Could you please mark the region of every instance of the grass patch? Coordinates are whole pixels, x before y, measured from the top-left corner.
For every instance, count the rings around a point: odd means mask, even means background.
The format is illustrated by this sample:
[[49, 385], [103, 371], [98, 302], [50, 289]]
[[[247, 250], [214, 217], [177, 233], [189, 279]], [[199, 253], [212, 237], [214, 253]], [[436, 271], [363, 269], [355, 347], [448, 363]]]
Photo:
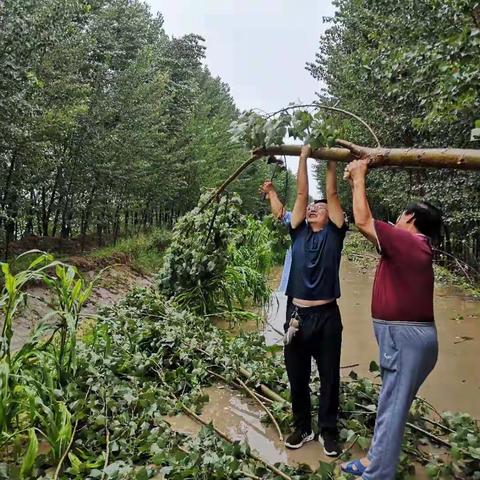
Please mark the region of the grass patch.
[[[98, 269], [104, 266], [114, 263], [127, 263], [133, 269], [143, 274], [150, 274], [158, 272], [162, 266], [164, 253], [171, 240], [171, 232], [166, 230], [156, 229], [147, 233], [143, 233], [119, 240], [116, 245], [107, 246], [91, 252], [85, 255], [73, 256], [51, 252], [54, 256], [56, 260], [72, 264], [78, 267], [80, 271], [85, 270]], [[10, 270], [14, 275], [27, 269], [32, 261], [39, 255], [39, 250], [33, 250], [9, 259]], [[0, 286], [3, 286], [4, 279], [0, 277]]]
[[442, 285], [451, 286], [455, 288], [460, 290], [461, 293], [472, 297], [476, 299], [480, 299], [480, 285], [468, 281], [465, 276], [460, 275], [455, 272], [453, 272], [445, 267], [437, 264], [434, 265], [435, 277], [436, 283]]
[[157, 229], [147, 233], [143, 233], [127, 238], [119, 240], [115, 245], [104, 247], [88, 255], [95, 260], [111, 259], [121, 254], [127, 256], [132, 268], [142, 273], [153, 273], [158, 271], [162, 265], [164, 252], [170, 242], [171, 236], [171, 232], [161, 229]]

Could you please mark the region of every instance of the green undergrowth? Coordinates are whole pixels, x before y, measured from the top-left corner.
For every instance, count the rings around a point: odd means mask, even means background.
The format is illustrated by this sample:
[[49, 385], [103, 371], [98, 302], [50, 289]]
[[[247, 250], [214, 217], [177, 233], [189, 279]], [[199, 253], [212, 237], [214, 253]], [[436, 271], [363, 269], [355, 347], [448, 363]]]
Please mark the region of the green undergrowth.
[[467, 279], [465, 276], [452, 271], [441, 265], [434, 265], [435, 273], [435, 279], [438, 284], [446, 286], [451, 286], [459, 290], [461, 294], [480, 300], [480, 283], [472, 281], [471, 279]]
[[[236, 323], [244, 319], [248, 308], [265, 300], [266, 277], [272, 263], [270, 230], [263, 223], [240, 214], [237, 200], [224, 199], [204, 210], [198, 209], [177, 224], [156, 289], [136, 289], [118, 304], [105, 308], [79, 332], [83, 306], [92, 291], [93, 283], [83, 281], [76, 269], [56, 261], [46, 254], [33, 258], [25, 271], [14, 274], [2, 263], [4, 286], [0, 298], [3, 327], [0, 347], [0, 479], [80, 480], [209, 479], [242, 480], [247, 478], [278, 479], [272, 468], [254, 456], [245, 442], [230, 442], [218, 436], [212, 425], [205, 427], [197, 438], [174, 433], [164, 417], [188, 411], [199, 413], [208, 399], [204, 390], [218, 381], [218, 374], [231, 386], [241, 377], [253, 391], [263, 384], [279, 396], [268, 407], [284, 433], [290, 430], [292, 420], [289, 398], [289, 387], [280, 346], [267, 347], [260, 332], [242, 333], [234, 337], [213, 325], [212, 315], [225, 314]], [[411, 410], [398, 471], [398, 479], [415, 478], [415, 464], [423, 463], [432, 478], [480, 479], [480, 431], [477, 423], [467, 414], [439, 414], [424, 400], [416, 400]], [[341, 437], [347, 447], [347, 453], [340, 459], [328, 463], [322, 462], [315, 473], [307, 466], [276, 465], [291, 480], [346, 479], [339, 472], [339, 461], [349, 457], [348, 448], [354, 444], [366, 450], [372, 437], [379, 392], [378, 382], [351, 374], [341, 384]], [[11, 343], [15, 317], [27, 301], [26, 284], [33, 279], [44, 283], [52, 291], [51, 312], [37, 326], [31, 339], [17, 352], [12, 352]], [[313, 380], [313, 391], [319, 391], [319, 379], [317, 375]], [[438, 449], [439, 442], [449, 442], [450, 448]], [[378, 372], [378, 366], [372, 361], [371, 372]], [[318, 407], [316, 395], [312, 403]]]
[[[241, 334], [234, 338], [213, 326], [209, 320], [187, 312], [154, 291], [141, 289], [131, 293], [123, 302], [102, 311], [96, 323], [83, 338], [77, 340], [75, 370], [62, 382], [55, 373], [53, 357], [45, 356], [41, 364], [26, 362], [15, 381], [17, 402], [26, 408], [8, 433], [4, 431], [1, 436], [4, 478], [21, 478], [19, 471], [26, 455], [28, 438], [25, 428], [34, 427], [38, 440], [47, 444], [42, 453], [36, 452], [28, 478], [50, 479], [62, 455], [66, 455], [59, 479], [103, 478], [112, 480], [152, 478], [155, 473], [166, 479], [243, 479], [245, 471], [266, 480], [279, 478], [249, 457], [249, 445], [236, 442], [231, 444], [216, 437], [211, 429], [204, 429], [200, 437], [193, 439], [173, 432], [162, 417], [182, 412], [184, 406], [199, 413], [207, 398], [203, 389], [217, 381], [211, 370], [234, 382], [242, 368], [251, 374], [248, 383], [252, 389], [261, 383], [278, 393], [286, 402], [274, 402], [270, 408], [284, 432], [288, 431], [292, 419], [289, 406], [288, 380], [278, 347], [267, 347], [259, 333]], [[445, 414], [437, 419], [438, 427], [424, 419], [433, 411], [425, 402], [417, 400], [412, 408], [410, 422], [452, 443], [451, 457], [446, 463], [434, 454], [425, 435], [407, 429], [398, 478], [414, 478], [414, 462], [427, 463], [433, 478], [477, 478], [480, 473], [480, 432], [474, 420], [467, 415]], [[375, 383], [352, 374], [342, 384], [341, 407], [342, 440], [367, 448], [372, 434], [379, 388]], [[307, 467], [294, 468], [282, 465], [281, 469], [297, 480], [341, 478], [337, 463], [322, 463], [319, 470], [313, 474]], [[42, 428], [44, 415], [53, 423]], [[318, 388], [319, 379], [315, 377], [313, 389]], [[50, 379], [40, 387], [40, 380]], [[51, 344], [46, 353], [56, 346]]]
[[[122, 263], [126, 261], [135, 270], [143, 274], [152, 274], [158, 272], [162, 266], [165, 251], [170, 243], [172, 235], [171, 231], [163, 229], [154, 229], [148, 232], [144, 232], [125, 238], [119, 239], [115, 245], [109, 245], [92, 251], [83, 255], [86, 261], [86, 265], [91, 265], [93, 269], [97, 263], [103, 266], [117, 262]], [[44, 252], [31, 250], [24, 255], [9, 259], [10, 271], [15, 274], [23, 271], [27, 269], [31, 261], [31, 255], [35, 252], [40, 255]], [[69, 256], [62, 254], [55, 254], [55, 258], [60, 261], [69, 262]], [[4, 280], [0, 277], [0, 286]]]
[[88, 256], [95, 260], [114, 260], [120, 254], [127, 257], [131, 266], [138, 271], [145, 274], [157, 272], [162, 267], [164, 254], [171, 240], [171, 232], [163, 229], [155, 229], [146, 233], [141, 233], [131, 237], [121, 239], [114, 245], [104, 247], [91, 253]]
[[206, 202], [207, 194], [200, 199], [199, 206], [180, 219], [173, 229], [172, 241], [166, 252], [163, 265], [157, 276], [157, 288], [168, 298], [174, 298], [179, 305], [198, 314], [226, 319], [233, 323], [241, 319], [257, 318], [256, 314], [251, 313], [252, 307], [265, 307], [270, 300], [271, 292], [267, 280], [267, 276], [274, 264], [275, 258], [273, 237], [267, 224], [241, 214], [241, 199], [235, 195], [226, 196], [204, 208], [200, 207]]
[[359, 233], [354, 227], [350, 227], [350, 230], [345, 237], [343, 253], [348, 259], [359, 267], [365, 273], [373, 271], [378, 262], [379, 257], [375, 250], [374, 246]]

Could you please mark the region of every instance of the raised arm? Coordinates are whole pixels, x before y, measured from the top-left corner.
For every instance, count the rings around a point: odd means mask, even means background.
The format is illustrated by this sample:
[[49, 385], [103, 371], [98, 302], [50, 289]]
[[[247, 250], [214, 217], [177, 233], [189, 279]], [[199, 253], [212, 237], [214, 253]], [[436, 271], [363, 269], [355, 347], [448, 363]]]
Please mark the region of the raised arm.
[[271, 181], [265, 181], [261, 187], [261, 191], [265, 194], [269, 201], [271, 210], [273, 216], [280, 220], [282, 219], [284, 212], [284, 206], [279, 198], [274, 186]]
[[329, 161], [327, 162], [326, 183], [326, 192], [328, 207], [329, 217], [332, 222], [339, 228], [341, 228], [345, 222], [344, 213], [339, 200], [337, 189], [336, 162]]
[[312, 151], [310, 145], [306, 145], [302, 147], [297, 174], [297, 193], [292, 215], [291, 224], [292, 228], [296, 228], [306, 219], [306, 210], [308, 202], [308, 194], [309, 190], [308, 181], [307, 160]]
[[368, 170], [368, 159], [355, 160], [348, 164], [345, 170], [345, 176], [349, 181], [352, 187], [353, 209], [355, 223], [360, 232], [377, 247], [378, 241], [374, 225], [374, 220], [368, 202], [366, 194], [366, 177]]

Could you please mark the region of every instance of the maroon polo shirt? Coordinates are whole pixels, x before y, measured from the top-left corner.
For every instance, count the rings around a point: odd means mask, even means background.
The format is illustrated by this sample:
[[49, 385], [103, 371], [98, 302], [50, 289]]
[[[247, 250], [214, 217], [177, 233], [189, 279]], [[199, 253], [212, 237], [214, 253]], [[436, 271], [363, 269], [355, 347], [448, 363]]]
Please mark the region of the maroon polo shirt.
[[375, 220], [375, 228], [380, 248], [381, 258], [377, 268], [374, 282], [372, 300], [372, 318], [390, 321], [434, 322], [433, 303], [434, 282], [432, 249], [429, 239], [424, 235], [412, 233], [381, 221]]

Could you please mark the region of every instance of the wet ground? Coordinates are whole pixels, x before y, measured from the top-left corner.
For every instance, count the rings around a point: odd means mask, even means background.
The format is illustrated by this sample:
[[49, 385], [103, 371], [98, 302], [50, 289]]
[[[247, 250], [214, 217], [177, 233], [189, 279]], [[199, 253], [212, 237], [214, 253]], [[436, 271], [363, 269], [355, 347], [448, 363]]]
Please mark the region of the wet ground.
[[[439, 287], [436, 292], [435, 303], [436, 320], [440, 344], [439, 362], [419, 393], [439, 410], [465, 411], [480, 419], [480, 369], [478, 365], [480, 350], [480, 302], [465, 298], [452, 289]], [[234, 440], [246, 440], [260, 456], [271, 463], [282, 462], [293, 465], [305, 463], [316, 469], [319, 460], [329, 461], [318, 442], [312, 442], [295, 452], [285, 449], [274, 428], [260, 423], [264, 411], [244, 395], [220, 385], [207, 389], [210, 400], [203, 410], [202, 417], [216, 426]], [[342, 357], [342, 366], [358, 364], [355, 369], [361, 376], [368, 376], [370, 360], [377, 360], [378, 352], [370, 319], [370, 302], [373, 279], [373, 272], [363, 271], [353, 263], [344, 259], [341, 271], [342, 297], [339, 302], [344, 326]], [[108, 272], [101, 285], [97, 288], [85, 313], [91, 315], [103, 304], [110, 304], [122, 298], [133, 285], [150, 285], [150, 279], [136, 274], [126, 267], [116, 267]], [[48, 309], [49, 298], [44, 289], [35, 287], [28, 292], [30, 296], [27, 314], [17, 320], [15, 326], [14, 349], [23, 344], [32, 327]], [[279, 343], [282, 339], [277, 331], [282, 329], [285, 313], [285, 295], [275, 292], [268, 314], [268, 324], [264, 331], [267, 344]], [[174, 428], [181, 432], [194, 434], [200, 427], [185, 416], [167, 418]], [[241, 329], [251, 331], [262, 327], [253, 322], [241, 325]], [[272, 278], [272, 285], [277, 286], [282, 269], [278, 268]], [[415, 478], [421, 479], [428, 478], [423, 470], [419, 469]], [[341, 373], [348, 376], [350, 369], [346, 368]], [[239, 332], [238, 326], [231, 334]]]
[[[285, 448], [273, 426], [266, 426], [260, 422], [265, 412], [255, 403], [240, 393], [222, 386], [214, 386], [205, 390], [209, 397], [209, 402], [203, 409], [201, 417], [208, 422], [212, 421], [215, 427], [227, 434], [230, 439], [237, 441], [246, 441], [252, 449], [258, 452], [263, 459], [271, 463], [281, 462], [292, 465], [303, 463], [309, 465], [314, 471], [318, 468], [320, 460], [327, 462], [333, 460], [324, 454], [322, 448], [318, 442], [314, 441], [307, 444], [299, 450], [289, 450]], [[200, 430], [201, 426], [189, 418], [183, 415], [172, 417], [166, 417], [167, 422], [171, 424], [174, 429], [182, 433], [195, 434]]]
[[[120, 300], [135, 286], [149, 286], [153, 283], [151, 278], [134, 271], [126, 265], [116, 265], [104, 271], [87, 304], [82, 310], [82, 318], [88, 318], [96, 314], [101, 306], [111, 305]], [[27, 293], [27, 304], [19, 316], [15, 318], [12, 345], [13, 352], [20, 349], [30, 336], [34, 328], [51, 310], [51, 293], [43, 286], [29, 286]], [[93, 279], [96, 274], [95, 270], [81, 273], [85, 278]], [[50, 317], [50, 322], [54, 322], [55, 318]]]
[[[209, 397], [209, 403], [203, 408], [201, 418], [207, 422], [212, 422], [215, 427], [223, 432], [233, 441], [245, 441], [263, 459], [272, 464], [279, 462], [293, 466], [304, 464], [309, 465], [313, 471], [317, 470], [320, 462], [331, 462], [337, 460], [326, 456], [323, 451], [323, 447], [316, 441], [309, 442], [300, 449], [296, 450], [286, 449], [273, 426], [266, 426], [260, 421], [264, 413], [258, 405], [238, 392], [217, 384], [205, 390]], [[202, 427], [196, 422], [183, 414], [171, 417], [164, 417], [167, 422], [178, 432], [191, 435], [197, 434]], [[424, 468], [417, 464], [415, 478], [419, 480], [425, 480], [429, 478]], [[356, 447], [351, 450], [352, 455], [357, 459], [365, 454], [357, 447]]]
[[[440, 411], [461, 411], [469, 413], [475, 417], [480, 419], [480, 302], [463, 297], [452, 288], [437, 287], [435, 297], [435, 315], [440, 347], [438, 362], [434, 370], [420, 390], [419, 395], [429, 401]], [[373, 280], [372, 272], [364, 273], [354, 264], [344, 259], [341, 270], [341, 280], [342, 296], [339, 302], [344, 328], [342, 354], [342, 365], [360, 364], [355, 369], [361, 376], [369, 375], [369, 365], [371, 360], [378, 361], [378, 348], [374, 337], [370, 311], [370, 303]], [[285, 296], [278, 293], [274, 294], [279, 304], [278, 311], [275, 304], [268, 320], [280, 331], [284, 321], [285, 303]], [[272, 329], [267, 327], [266, 335], [267, 341], [271, 343], [278, 341], [279, 337]]]
[[[436, 292], [435, 309], [440, 345], [439, 361], [436, 368], [421, 389], [420, 394], [440, 410], [465, 411], [480, 419], [480, 369], [477, 365], [480, 352], [480, 302], [465, 298], [452, 289], [439, 287]], [[203, 410], [201, 418], [212, 422], [233, 440], [246, 440], [260, 456], [271, 463], [282, 462], [292, 465], [304, 463], [316, 469], [320, 460], [329, 461], [318, 442], [311, 442], [298, 451], [286, 450], [272, 426], [265, 426], [260, 422], [263, 412], [258, 406], [240, 393], [218, 385], [207, 390], [210, 400]], [[339, 302], [344, 326], [344, 334], [342, 354], [342, 366], [360, 364], [355, 369], [361, 376], [368, 376], [370, 360], [377, 360], [378, 352], [370, 319], [370, 302], [373, 279], [373, 272], [364, 272], [353, 263], [344, 259], [341, 270], [342, 298]], [[285, 314], [285, 296], [276, 292], [268, 315], [268, 323], [264, 331], [267, 344], [280, 343], [281, 337], [275, 330], [281, 330]], [[195, 434], [200, 427], [184, 415], [166, 418], [180, 432]], [[416, 479], [428, 478], [423, 468], [417, 467]], [[250, 331], [257, 328], [256, 323], [244, 324], [241, 329]], [[277, 269], [272, 279], [273, 285], [277, 285], [281, 270]], [[350, 369], [341, 370], [343, 375], [348, 375]], [[353, 451], [357, 455], [362, 453]]]

